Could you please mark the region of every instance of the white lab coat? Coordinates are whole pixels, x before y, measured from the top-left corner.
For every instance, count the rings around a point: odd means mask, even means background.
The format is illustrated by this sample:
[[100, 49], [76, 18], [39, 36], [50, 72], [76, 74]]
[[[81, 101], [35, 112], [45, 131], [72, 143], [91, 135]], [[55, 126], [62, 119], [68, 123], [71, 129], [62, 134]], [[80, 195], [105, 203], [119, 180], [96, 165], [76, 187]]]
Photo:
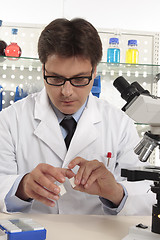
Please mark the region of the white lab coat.
[[[112, 157], [108, 168], [114, 174], [115, 178], [125, 186], [128, 192], [129, 196], [120, 214], [135, 214], [146, 215], [151, 213], [151, 204], [154, 198], [152, 193], [146, 193], [150, 186], [146, 182], [131, 183], [124, 181], [120, 176], [120, 168], [124, 167], [135, 166], [141, 163], [132, 150], [139, 140], [132, 121], [126, 114], [112, 106], [108, 102], [98, 99], [90, 94], [87, 105], [79, 121], [74, 135], [67, 151], [57, 118], [49, 103], [45, 88], [39, 93], [33, 94], [24, 99], [17, 102], [0, 113], [0, 211], [6, 212], [5, 197], [11, 188], [14, 182], [20, 174], [24, 174], [31, 171], [40, 163], [47, 163], [57, 167], [67, 167], [69, 162], [78, 155], [88, 160], [97, 159], [107, 165], [107, 152], [112, 152]], [[21, 210], [23, 212], [32, 212], [68, 214], [104, 214], [103, 205], [99, 199], [99, 197], [73, 190], [67, 180], [65, 184], [67, 191], [57, 202], [55, 208], [47, 207], [39, 202], [34, 200], [29, 208]], [[75, 172], [78, 170], [75, 167]]]

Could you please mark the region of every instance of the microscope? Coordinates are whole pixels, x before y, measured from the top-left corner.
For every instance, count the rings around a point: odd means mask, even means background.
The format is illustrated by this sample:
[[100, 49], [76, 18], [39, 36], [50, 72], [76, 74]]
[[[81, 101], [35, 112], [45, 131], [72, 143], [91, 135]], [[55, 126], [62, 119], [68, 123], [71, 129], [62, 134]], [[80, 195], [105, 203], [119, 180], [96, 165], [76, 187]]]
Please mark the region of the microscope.
[[[113, 86], [121, 93], [121, 96], [126, 102], [122, 109], [126, 114], [136, 122], [149, 125], [150, 128], [148, 132], [145, 132], [143, 138], [135, 148], [134, 150], [138, 157], [141, 162], [146, 162], [155, 148], [158, 147], [160, 148], [160, 98], [150, 94], [148, 90], [143, 89], [141, 85], [137, 82], [130, 83], [123, 77], [121, 76], [114, 80]], [[133, 235], [131, 234], [123, 240], [136, 239], [136, 240], [149, 239], [156, 239], [160, 239], [160, 177], [160, 167], [156, 166], [149, 165], [143, 167], [127, 169], [121, 169], [121, 176], [126, 177], [128, 181], [134, 181], [149, 180], [153, 181], [153, 185], [151, 187], [151, 191], [156, 194], [157, 203], [152, 206], [152, 222], [151, 231], [146, 232], [140, 231], [140, 232], [137, 238], [130, 237]], [[133, 234], [139, 231], [137, 229], [133, 229]]]

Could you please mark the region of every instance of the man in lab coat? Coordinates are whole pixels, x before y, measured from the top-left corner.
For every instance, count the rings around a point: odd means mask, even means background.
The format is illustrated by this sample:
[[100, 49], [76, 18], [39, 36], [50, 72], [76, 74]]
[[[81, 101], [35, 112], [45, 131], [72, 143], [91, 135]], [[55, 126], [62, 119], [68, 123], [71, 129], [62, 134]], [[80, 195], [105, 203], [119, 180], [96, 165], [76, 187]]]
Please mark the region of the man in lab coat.
[[[149, 181], [129, 183], [120, 176], [121, 168], [141, 165], [133, 150], [139, 140], [132, 120], [124, 113], [105, 101], [94, 97], [91, 93], [93, 81], [96, 76], [96, 68], [102, 57], [102, 45], [96, 29], [88, 22], [82, 19], [74, 19], [70, 21], [65, 19], [57, 19], [50, 23], [42, 32], [39, 39], [38, 48], [39, 57], [42, 64], [45, 88], [40, 92], [33, 94], [7, 108], [0, 113], [0, 208], [1, 212], [31, 212], [65, 214], [110, 214], [147, 215], [151, 213], [151, 206], [155, 199], [153, 195], [149, 190]], [[68, 133], [61, 123], [64, 118], [71, 118], [72, 116], [75, 122], [75, 131], [67, 150], [65, 139]], [[69, 179], [74, 178], [75, 188], [71, 186]], [[61, 186], [62, 182], [66, 192], [62, 194]], [[107, 158], [107, 152], [111, 152], [111, 159]]]

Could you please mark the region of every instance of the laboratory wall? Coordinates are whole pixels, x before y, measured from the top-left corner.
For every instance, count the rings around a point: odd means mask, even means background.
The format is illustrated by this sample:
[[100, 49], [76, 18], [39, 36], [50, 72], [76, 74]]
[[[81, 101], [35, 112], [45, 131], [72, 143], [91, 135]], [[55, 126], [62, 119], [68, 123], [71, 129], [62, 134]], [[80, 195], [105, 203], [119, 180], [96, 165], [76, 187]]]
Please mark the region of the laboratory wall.
[[156, 32], [160, 32], [160, 16], [159, 18], [160, 0], [145, 1], [147, 0], [136, 0], [132, 1], [124, 0], [116, 0], [112, 1], [108, 0], [47, 0], [43, 1], [35, 0], [23, 0], [23, 4], [21, 0], [11, 1], [13, 0], [7, 0], [7, 5], [5, 1], [1, 1], [1, 5], [0, 8], [4, 10], [0, 14], [0, 19], [2, 19], [4, 23], [12, 23], [35, 24], [46, 25], [51, 21], [56, 18], [63, 17], [69, 19], [77, 17], [82, 17], [89, 21], [97, 28], [104, 28], [121, 31], [123, 30], [143, 31]]
[[124, 0], [116, 0], [112, 1], [108, 0], [47, 0], [43, 1], [35, 0], [23, 0], [25, 1], [17, 0], [15, 1], [9, 0], [6, 2], [2, 0], [0, 6], [1, 10], [0, 17], [4, 22], [16, 22], [27, 23], [46, 24], [58, 17], [74, 18], [75, 17], [82, 17], [92, 22], [96, 27], [101, 28], [120, 28], [134, 30], [152, 31], [156, 31], [160, 32], [160, 20], [159, 16], [160, 2], [159, 0], [145, 1], [147, 0], [136, 0], [132, 1]]
[[[159, 15], [160, 4], [160, 0], [154, 0], [150, 1], [142, 0], [135, 0], [133, 1], [123, 0], [47, 0], [43, 1], [35, 0], [18, 0], [14, 1], [8, 0], [7, 2], [1, 1], [0, 9], [1, 7], [0, 19], [4, 21], [0, 33], [1, 33], [0, 37], [8, 43], [10, 42], [10, 27], [19, 26], [18, 39], [22, 50], [22, 60], [11, 64], [9, 60], [0, 63], [0, 70], [1, 68], [0, 79], [5, 93], [2, 104], [4, 108], [13, 103], [17, 86], [22, 90], [26, 90], [28, 94], [35, 91], [43, 87], [43, 77], [41, 73], [41, 66], [39, 61], [31, 59], [27, 60], [23, 59], [23, 57], [38, 57], [37, 52], [37, 41], [42, 28], [54, 19], [63, 17], [70, 19], [77, 17], [82, 17], [89, 21], [98, 29], [102, 29], [101, 33], [101, 37], [103, 45], [103, 62], [106, 62], [107, 50], [109, 44], [108, 40], [115, 32], [120, 34], [121, 45], [123, 57], [127, 47], [127, 40], [130, 39], [130, 32], [135, 33], [138, 40], [141, 39], [139, 46], [138, 46], [140, 53], [145, 52], [146, 56], [141, 60], [140, 57], [140, 63], [147, 64], [158, 64], [154, 59], [155, 47], [152, 47], [155, 43], [154, 33], [160, 33], [160, 19]], [[140, 79], [141, 83], [144, 87], [146, 89], [154, 93], [153, 88], [154, 77], [159, 70], [154, 68], [150, 70], [143, 69], [143, 67], [136, 69], [134, 68], [126, 70], [124, 65], [122, 69], [115, 70], [113, 66], [109, 66], [106, 72], [106, 64], [100, 64], [99, 68], [99, 72], [101, 72], [101, 83], [102, 87], [101, 97], [111, 102], [120, 108], [125, 104], [113, 87], [113, 81], [116, 77], [115, 73], [121, 75], [125, 73], [127, 78], [130, 80]], [[137, 130], [140, 134], [144, 134], [144, 130], [142, 128]], [[150, 33], [146, 39], [147, 35], [143, 35], [144, 31]], [[160, 85], [158, 94], [156, 95], [160, 96]], [[120, 62], [125, 62], [124, 57]], [[146, 45], [142, 47], [142, 43], [146, 43]], [[125, 30], [128, 35], [125, 35]], [[158, 34], [157, 41], [159, 42]], [[34, 83], [33, 79], [37, 80]], [[12, 94], [12, 100], [10, 95], [10, 94]], [[105, 31], [107, 28], [107, 34]]]

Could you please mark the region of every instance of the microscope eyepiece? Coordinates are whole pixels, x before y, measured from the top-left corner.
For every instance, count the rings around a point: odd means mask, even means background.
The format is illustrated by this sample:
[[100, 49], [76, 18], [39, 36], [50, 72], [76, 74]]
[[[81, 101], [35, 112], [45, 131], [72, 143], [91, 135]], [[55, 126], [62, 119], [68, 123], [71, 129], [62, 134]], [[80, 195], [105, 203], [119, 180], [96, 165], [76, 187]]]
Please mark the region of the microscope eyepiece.
[[135, 96], [139, 96], [140, 94], [144, 94], [148, 95], [150, 94], [149, 91], [146, 90], [142, 88], [140, 84], [138, 82], [134, 82], [131, 84], [127, 83], [129, 82], [123, 77], [121, 76], [117, 78], [116, 78], [114, 82], [113, 83], [114, 87], [121, 93], [121, 97], [127, 102], [130, 102]]
[[127, 102], [130, 102], [135, 96], [139, 96], [140, 94], [136, 87], [132, 84], [129, 84], [124, 77], [121, 76], [116, 79], [115, 80], [113, 83], [114, 87], [121, 93], [121, 97]]

